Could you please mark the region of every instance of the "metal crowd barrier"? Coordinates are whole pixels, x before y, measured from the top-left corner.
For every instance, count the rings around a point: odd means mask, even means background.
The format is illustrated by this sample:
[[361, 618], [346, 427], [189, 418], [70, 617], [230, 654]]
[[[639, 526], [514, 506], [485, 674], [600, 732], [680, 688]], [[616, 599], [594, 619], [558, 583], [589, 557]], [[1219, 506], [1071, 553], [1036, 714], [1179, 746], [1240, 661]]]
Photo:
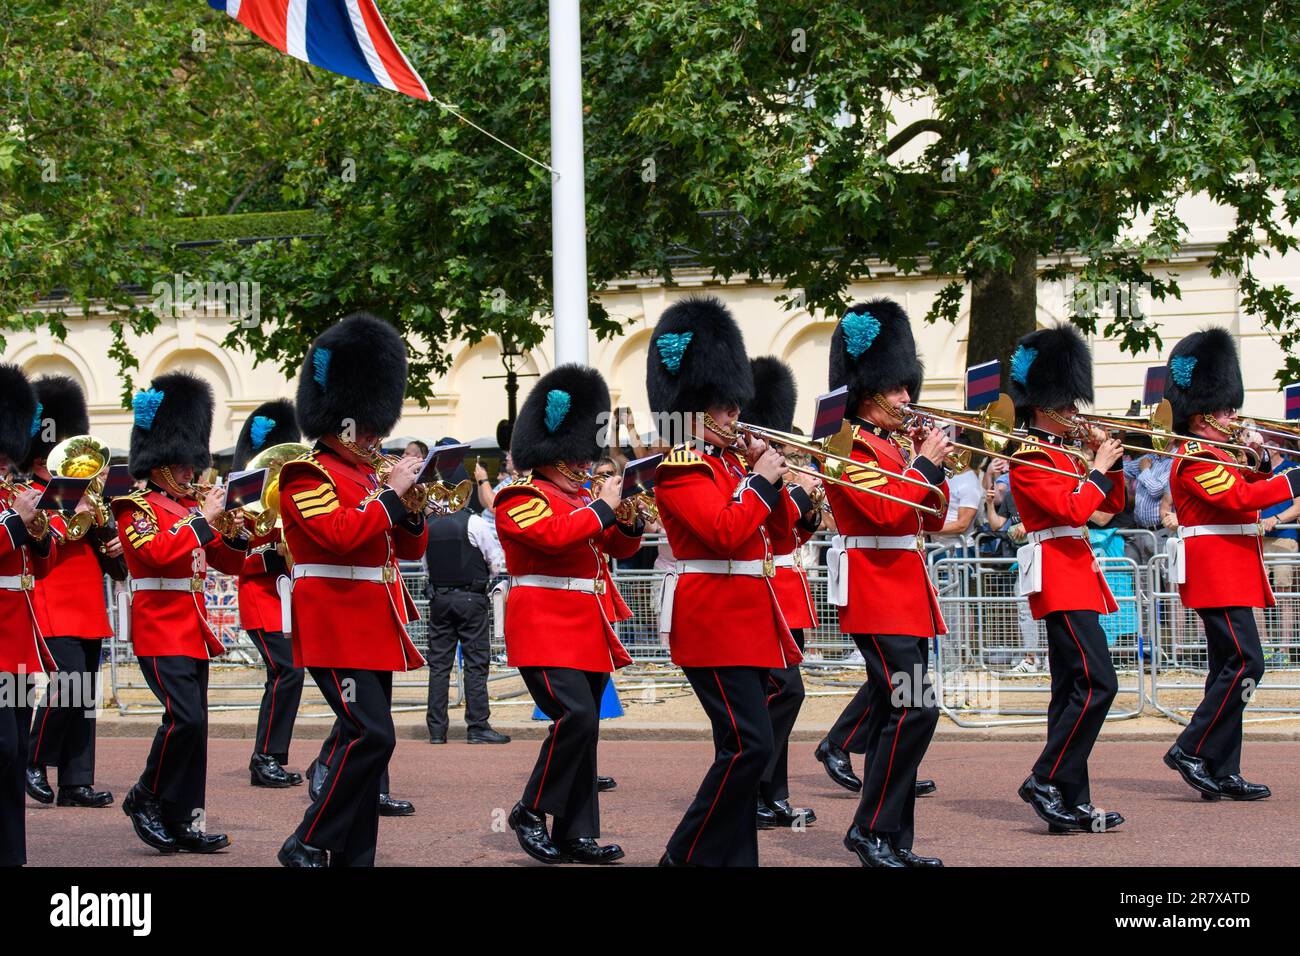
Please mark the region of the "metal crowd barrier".
[[[961, 727], [1043, 723], [1050, 686], [1043, 624], [1029, 617], [1027, 602], [1015, 596], [1015, 558], [977, 556], [989, 538], [977, 535], [974, 548], [962, 552], [928, 545], [926, 556], [948, 631], [931, 644], [931, 666], [941, 709]], [[1108, 719], [1121, 720], [1140, 716], [1146, 706], [1184, 724], [1204, 689], [1207, 647], [1199, 619], [1179, 603], [1176, 589], [1168, 585], [1162, 544], [1150, 530], [1119, 532], [1129, 549], [1153, 555], [1143, 563], [1131, 557], [1098, 557], [1120, 609], [1101, 619], [1121, 685]], [[1300, 555], [1267, 555], [1265, 563], [1273, 580], [1279, 606], [1257, 614], [1265, 650], [1266, 677], [1249, 705], [1247, 720], [1281, 720], [1300, 716]], [[658, 603], [663, 571], [616, 569], [614, 579], [633, 616], [615, 626], [634, 663], [618, 674], [618, 690], [652, 696], [657, 689], [686, 686], [658, 629]], [[828, 603], [825, 558], [830, 536], [822, 534], [805, 545], [803, 557], [819, 625], [804, 634], [806, 687], [809, 697], [851, 695], [863, 681], [862, 660], [850, 638], [839, 632], [836, 609]], [[209, 576], [208, 603], [213, 626], [229, 650], [212, 664], [209, 695], [212, 710], [257, 708], [263, 684], [262, 662], [254, 643], [239, 626], [235, 580], [213, 572]], [[114, 638], [106, 647], [109, 701], [123, 714], [157, 713], [160, 709], [140, 674], [131, 646]], [[532, 705], [514, 670], [506, 664], [504, 643], [492, 639], [493, 706]], [[403, 578], [423, 619], [410, 625], [411, 638], [422, 653], [428, 649], [428, 579], [418, 562], [403, 566]], [[427, 669], [394, 675], [394, 710], [423, 710], [427, 702]], [[332, 716], [308, 677], [301, 715], [307, 718]], [[458, 659], [451, 678], [455, 705], [463, 699], [463, 672]], [[1039, 667], [1032, 671], [1021, 664], [1028, 654], [1037, 654]], [[108, 582], [110, 614], [116, 613], [112, 582]], [[647, 538], [646, 547], [654, 547], [659, 539]]]

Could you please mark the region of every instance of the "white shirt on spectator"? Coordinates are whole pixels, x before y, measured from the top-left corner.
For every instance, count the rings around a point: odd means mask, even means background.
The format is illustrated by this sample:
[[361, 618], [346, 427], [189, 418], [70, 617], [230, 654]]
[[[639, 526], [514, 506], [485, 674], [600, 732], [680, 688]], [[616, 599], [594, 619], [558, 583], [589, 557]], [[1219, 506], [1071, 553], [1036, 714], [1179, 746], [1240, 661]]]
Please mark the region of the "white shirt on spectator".
[[504, 554], [497, 536], [494, 521], [487, 520], [483, 515], [471, 514], [467, 526], [467, 535], [470, 543], [480, 551], [493, 574], [503, 574], [505, 570]]
[[[973, 470], [968, 469], [948, 479], [949, 499], [945, 523], [951, 523], [957, 520], [960, 507], [977, 511], [984, 497], [983, 489], [979, 478]], [[946, 548], [955, 549], [972, 547], [974, 543], [974, 518], [966, 533], [958, 534], [932, 535], [932, 541]]]

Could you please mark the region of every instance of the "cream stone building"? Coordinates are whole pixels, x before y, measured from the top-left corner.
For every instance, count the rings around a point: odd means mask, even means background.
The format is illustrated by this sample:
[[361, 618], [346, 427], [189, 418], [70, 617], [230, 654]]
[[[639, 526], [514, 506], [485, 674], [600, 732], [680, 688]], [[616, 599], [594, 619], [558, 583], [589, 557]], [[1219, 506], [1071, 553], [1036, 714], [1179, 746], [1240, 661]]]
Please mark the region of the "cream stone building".
[[[682, 272], [670, 287], [653, 280], [631, 279], [616, 283], [600, 297], [611, 314], [627, 323], [622, 336], [609, 341], [590, 341], [590, 363], [606, 375], [616, 404], [631, 406], [643, 430], [651, 424], [645, 390], [645, 362], [650, 333], [659, 315], [671, 302], [695, 293], [719, 295], [738, 318], [751, 356], [774, 354], [792, 365], [800, 387], [796, 424], [810, 426], [813, 398], [826, 389], [827, 354], [835, 317], [786, 308], [779, 301], [783, 286], [742, 281], [718, 282], [706, 274]], [[1165, 341], [1165, 354], [1180, 337], [1209, 323], [1225, 324], [1238, 336], [1246, 385], [1246, 411], [1281, 418], [1281, 397], [1272, 376], [1282, 363], [1281, 349], [1254, 317], [1242, 311], [1235, 283], [1229, 277], [1213, 278], [1207, 270], [1213, 243], [1231, 227], [1223, 209], [1192, 199], [1182, 211], [1191, 232], [1180, 259], [1161, 267], [1178, 276], [1181, 299], [1142, 304]], [[141, 388], [156, 374], [177, 369], [191, 369], [212, 383], [217, 401], [213, 449], [229, 447], [252, 409], [267, 399], [294, 395], [295, 385], [271, 364], [255, 365], [250, 355], [221, 346], [230, 321], [220, 310], [182, 309], [150, 335], [127, 340], [140, 364], [134, 383]], [[4, 360], [20, 364], [31, 376], [66, 373], [82, 383], [89, 399], [93, 432], [115, 449], [127, 448], [131, 418], [121, 404], [122, 382], [109, 354], [111, 314], [73, 312], [66, 341], [58, 341], [46, 328], [9, 335]], [[450, 371], [435, 383], [434, 398], [426, 409], [411, 401], [395, 433], [432, 439], [450, 434], [463, 441], [493, 435], [496, 423], [507, 414], [499, 341], [490, 337], [476, 344], [452, 343]], [[931, 405], [960, 406], [965, 366], [966, 321], [926, 325], [921, 321], [943, 283], [936, 278], [900, 276], [884, 263], [851, 290], [855, 299], [886, 295], [902, 303], [914, 320], [917, 343], [928, 368], [922, 400]], [[1126, 355], [1113, 340], [1093, 338], [1098, 411], [1120, 413], [1140, 395], [1146, 367], [1163, 362], [1163, 354]], [[1253, 261], [1252, 270], [1265, 282], [1284, 282], [1300, 295], [1300, 256]], [[1058, 283], [1044, 283], [1039, 290], [1039, 324], [1065, 319], [1073, 290]], [[543, 373], [553, 366], [550, 338], [518, 363], [520, 373]], [[520, 378], [521, 404], [536, 377]]]

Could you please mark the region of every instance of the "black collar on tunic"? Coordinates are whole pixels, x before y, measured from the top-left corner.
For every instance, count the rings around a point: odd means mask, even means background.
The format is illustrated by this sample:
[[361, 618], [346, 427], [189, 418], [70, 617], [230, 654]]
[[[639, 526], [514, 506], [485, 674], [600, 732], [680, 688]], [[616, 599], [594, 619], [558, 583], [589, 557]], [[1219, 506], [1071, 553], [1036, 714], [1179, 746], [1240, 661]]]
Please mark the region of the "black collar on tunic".
[[855, 416], [850, 416], [849, 421], [863, 430], [889, 441], [893, 441], [894, 430], [881, 427], [865, 419]]
[[1065, 446], [1065, 437], [1036, 427], [1030, 426], [1027, 430], [1030, 436], [1042, 442], [1059, 446]]

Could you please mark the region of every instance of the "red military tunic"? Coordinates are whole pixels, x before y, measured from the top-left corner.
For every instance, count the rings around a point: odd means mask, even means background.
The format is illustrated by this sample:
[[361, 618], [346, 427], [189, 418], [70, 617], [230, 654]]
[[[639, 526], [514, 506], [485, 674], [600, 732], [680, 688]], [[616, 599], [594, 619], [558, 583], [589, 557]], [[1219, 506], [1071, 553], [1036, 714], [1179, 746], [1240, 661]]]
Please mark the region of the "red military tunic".
[[197, 502], [191, 498], [176, 499], [151, 485], [147, 490], [115, 499], [111, 503], [129, 575], [133, 579], [191, 579], [189, 591], [137, 590], [131, 595], [130, 634], [137, 656], [181, 656], [204, 660], [223, 654], [224, 647], [208, 621], [204, 588], [208, 566], [227, 574], [236, 574], [242, 565], [245, 551], [216, 533], [197, 509]]
[[[14, 674], [21, 672], [32, 674], [54, 669], [54, 661], [44, 643], [32, 602], [33, 589], [27, 587], [19, 590], [0, 588], [0, 672]], [[35, 579], [45, 575], [56, 557], [58, 548], [51, 535], [41, 544], [34, 543], [19, 515], [11, 507], [13, 493], [0, 486], [0, 577], [27, 579], [33, 588]], [[47, 549], [43, 556], [40, 549]]]
[[286, 564], [276, 549], [282, 539], [282, 531], [276, 527], [270, 533], [252, 538], [238, 581], [238, 596], [241, 627], [247, 631], [281, 632], [282, 628], [282, 612], [278, 586], [278, 579], [287, 572]]
[[802, 526], [803, 514], [815, 507], [805, 491], [797, 485], [786, 483], [783, 490], [783, 504], [788, 513], [788, 522], [771, 522], [769, 526], [773, 551], [779, 560], [783, 555], [793, 555], [793, 566], [778, 565], [773, 583], [787, 626], [792, 629], [816, 628], [818, 621], [806, 572], [801, 563], [799, 548], [815, 533]]
[[[1119, 609], [1093, 552], [1084, 526], [1095, 511], [1116, 515], [1125, 508], [1126, 492], [1122, 464], [1106, 474], [1090, 471], [1074, 456], [1066, 453], [1060, 437], [1033, 428], [1033, 435], [1051, 447], [1024, 447], [1014, 455], [1010, 471], [1011, 492], [1026, 531], [1034, 532], [1056, 527], [1079, 527], [1079, 535], [1042, 541], [1042, 591], [1027, 596], [1033, 618], [1038, 619], [1056, 611], [1093, 610], [1105, 615]], [[1078, 474], [1077, 480], [1028, 465], [1027, 461], [1036, 461]]]
[[[67, 522], [61, 514], [54, 514], [51, 520], [53, 532], [59, 537], [59, 548], [47, 574], [39, 581], [32, 597], [40, 629], [44, 637], [73, 637], [92, 640], [110, 638], [112, 631], [107, 610], [103, 568], [98, 559], [92, 531], [76, 541], [66, 540]], [[32, 484], [43, 490], [47, 483], [36, 478]]]
[[406, 624], [419, 616], [398, 572], [398, 560], [416, 560], [424, 554], [428, 532], [422, 517], [413, 523], [397, 492], [379, 485], [373, 468], [320, 443], [310, 457], [285, 463], [280, 475], [281, 510], [285, 541], [295, 566], [326, 565], [371, 569], [387, 568], [384, 582], [303, 576], [294, 580], [292, 597], [294, 665], [405, 672], [426, 663], [406, 633]]
[[[1180, 527], [1188, 528], [1207, 525], [1255, 524], [1260, 510], [1300, 495], [1300, 470], [1275, 475], [1242, 467], [1228, 452], [1190, 439], [1179, 448], [1185, 454], [1197, 455], [1200, 461], [1175, 459], [1169, 484]], [[1276, 603], [1263, 562], [1260, 535], [1215, 535], [1203, 534], [1185, 539], [1186, 583], [1178, 586], [1182, 603], [1189, 608], [1246, 607], [1271, 607]]]
[[640, 547], [640, 534], [629, 534], [615, 523], [614, 512], [602, 501], [593, 499], [584, 491], [572, 495], [539, 475], [503, 488], [494, 501], [497, 528], [511, 578], [532, 575], [599, 580], [597, 593], [512, 584], [507, 601], [504, 629], [509, 664], [518, 667], [561, 667], [593, 672], [609, 672], [632, 662], [616, 634], [611, 624], [633, 616], [615, 587], [605, 557], [624, 558], [634, 555]]
[[939, 515], [931, 516], [905, 505], [828, 482], [825, 490], [841, 536], [918, 536], [916, 549], [849, 548], [848, 553], [848, 602], [838, 613], [841, 633], [904, 635], [928, 638], [947, 631], [928, 573], [919, 534], [940, 529], [944, 522], [944, 507], [932, 491], [887, 475], [902, 475], [936, 484], [947, 498], [947, 483], [938, 467], [909, 465], [901, 448], [890, 434], [862, 422], [853, 427], [852, 459], [882, 468], [846, 467], [841, 477], [859, 486], [937, 508]]
[[[673, 555], [678, 562], [696, 560], [774, 561], [773, 533], [788, 527], [791, 518], [780, 490], [758, 475], [746, 476], [746, 465], [734, 450], [705, 445], [703, 456], [689, 444], [675, 447], [656, 470], [655, 499]], [[747, 666], [782, 669], [803, 660], [782, 614], [772, 577], [687, 572], [677, 578], [670, 633], [671, 658], [677, 665], [687, 667]]]

